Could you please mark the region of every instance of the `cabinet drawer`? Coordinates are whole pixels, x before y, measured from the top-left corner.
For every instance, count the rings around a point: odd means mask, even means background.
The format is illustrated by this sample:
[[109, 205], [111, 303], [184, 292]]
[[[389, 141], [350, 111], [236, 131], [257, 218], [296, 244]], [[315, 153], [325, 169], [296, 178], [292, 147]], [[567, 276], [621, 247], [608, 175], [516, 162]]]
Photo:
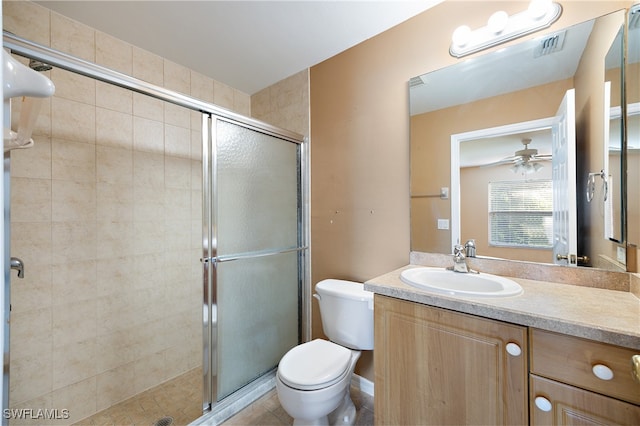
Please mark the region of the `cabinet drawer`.
[[[631, 362], [632, 356], [638, 354], [638, 351], [598, 342], [535, 329], [531, 329], [530, 338], [530, 368], [532, 373], [623, 400], [636, 404], [640, 404], [640, 384], [634, 381], [631, 374]], [[592, 368], [597, 365], [603, 365], [613, 373], [612, 379], [606, 380], [597, 377]]]
[[591, 392], [543, 378], [531, 375], [530, 388], [530, 417], [532, 425], [615, 425], [640, 425], [640, 407], [595, 393]]

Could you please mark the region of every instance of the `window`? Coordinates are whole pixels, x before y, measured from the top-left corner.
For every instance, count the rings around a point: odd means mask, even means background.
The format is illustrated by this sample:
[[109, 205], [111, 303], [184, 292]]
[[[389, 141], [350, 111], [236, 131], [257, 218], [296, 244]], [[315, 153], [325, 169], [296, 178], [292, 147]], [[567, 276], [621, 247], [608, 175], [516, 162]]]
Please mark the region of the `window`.
[[553, 207], [552, 196], [552, 181], [548, 179], [542, 180], [489, 182], [489, 244], [494, 246], [511, 247], [546, 248], [552, 248], [553, 221], [552, 214]]

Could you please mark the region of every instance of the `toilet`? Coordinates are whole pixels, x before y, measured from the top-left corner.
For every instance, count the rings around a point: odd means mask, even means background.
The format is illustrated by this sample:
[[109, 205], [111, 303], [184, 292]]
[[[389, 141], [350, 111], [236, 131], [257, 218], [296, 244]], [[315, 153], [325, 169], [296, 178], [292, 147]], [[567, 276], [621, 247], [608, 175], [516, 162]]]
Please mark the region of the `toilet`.
[[365, 290], [363, 284], [344, 280], [328, 279], [317, 283], [315, 297], [319, 302], [323, 331], [330, 340], [317, 339], [297, 346], [288, 351], [280, 361], [276, 377], [276, 391], [282, 407], [294, 420], [294, 425], [354, 425], [356, 410], [350, 395], [350, 386], [354, 368], [362, 350], [372, 350], [374, 341], [373, 308], [373, 293]]

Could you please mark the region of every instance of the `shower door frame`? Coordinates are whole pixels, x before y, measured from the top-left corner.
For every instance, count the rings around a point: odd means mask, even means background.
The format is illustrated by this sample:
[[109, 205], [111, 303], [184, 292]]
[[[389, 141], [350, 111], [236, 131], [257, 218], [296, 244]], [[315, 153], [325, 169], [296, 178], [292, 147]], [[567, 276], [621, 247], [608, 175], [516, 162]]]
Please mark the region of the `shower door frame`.
[[[298, 342], [309, 340], [310, 320], [305, 322], [303, 313], [306, 283], [310, 282], [306, 274], [310, 270], [307, 266], [309, 260], [308, 251], [308, 226], [305, 226], [305, 215], [306, 209], [304, 200], [308, 198], [305, 188], [305, 141], [292, 139], [275, 133], [248, 127], [234, 120], [204, 113], [202, 117], [202, 137], [203, 149], [202, 154], [203, 188], [202, 194], [203, 222], [203, 251], [201, 261], [203, 265], [203, 311], [204, 327], [203, 340], [211, 344], [204, 344], [204, 375], [203, 411], [215, 411], [206, 419], [218, 421], [227, 417], [227, 406], [246, 397], [237, 391], [219, 401], [217, 385], [218, 345], [218, 289], [217, 266], [225, 262], [298, 252], [298, 313], [299, 319]], [[234, 255], [218, 255], [218, 220], [214, 206], [218, 206], [217, 195], [217, 137], [215, 132], [220, 121], [229, 123], [275, 137], [283, 143], [297, 143], [298, 192], [297, 196], [299, 209], [297, 228], [297, 246], [293, 247]], [[219, 408], [222, 416], [217, 416], [215, 412]], [[269, 372], [265, 371], [262, 376], [267, 376]], [[253, 381], [260, 382], [260, 376]]]
[[[231, 111], [186, 95], [161, 87], [48, 47], [39, 44], [3, 30], [3, 47], [8, 49], [13, 53], [29, 59], [35, 59], [59, 68], [177, 105], [203, 114], [203, 149], [211, 136], [207, 121], [214, 117], [269, 135], [300, 145], [299, 155], [300, 175], [300, 206], [301, 210], [298, 233], [299, 237], [299, 275], [301, 284], [298, 309], [301, 341], [309, 340], [311, 334], [310, 261], [310, 223], [309, 192], [310, 184], [308, 139], [301, 135]], [[203, 324], [203, 414], [212, 410], [214, 393], [212, 377], [210, 369], [212, 364], [212, 338], [209, 324]], [[4, 326], [4, 339], [3, 350], [6, 363], [3, 374], [4, 384], [8, 391], [9, 331], [8, 320]], [[212, 296], [207, 284], [203, 284], [203, 317], [211, 319]], [[203, 283], [210, 270], [211, 258], [203, 254]], [[5, 253], [5, 278], [10, 276], [8, 259], [10, 255], [8, 248]], [[8, 392], [2, 392], [2, 410], [8, 409]], [[8, 300], [10, 282], [5, 280], [5, 293]], [[8, 185], [9, 176], [4, 175], [4, 184]], [[5, 199], [5, 209], [9, 209], [9, 201]], [[203, 174], [203, 195], [205, 191], [205, 178]], [[203, 165], [205, 161], [205, 152], [203, 152]], [[5, 245], [9, 245], [6, 234]], [[3, 317], [10, 314], [3, 311]], [[5, 215], [5, 226], [8, 219]]]

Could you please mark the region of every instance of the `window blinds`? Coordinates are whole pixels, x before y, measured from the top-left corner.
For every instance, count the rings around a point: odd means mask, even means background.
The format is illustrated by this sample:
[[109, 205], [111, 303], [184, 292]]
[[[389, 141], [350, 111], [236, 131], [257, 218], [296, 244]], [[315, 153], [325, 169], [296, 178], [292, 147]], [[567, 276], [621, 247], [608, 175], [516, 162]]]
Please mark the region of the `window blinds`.
[[511, 247], [552, 248], [552, 213], [553, 209], [552, 194], [552, 181], [548, 179], [538, 180], [489, 182], [489, 245]]

